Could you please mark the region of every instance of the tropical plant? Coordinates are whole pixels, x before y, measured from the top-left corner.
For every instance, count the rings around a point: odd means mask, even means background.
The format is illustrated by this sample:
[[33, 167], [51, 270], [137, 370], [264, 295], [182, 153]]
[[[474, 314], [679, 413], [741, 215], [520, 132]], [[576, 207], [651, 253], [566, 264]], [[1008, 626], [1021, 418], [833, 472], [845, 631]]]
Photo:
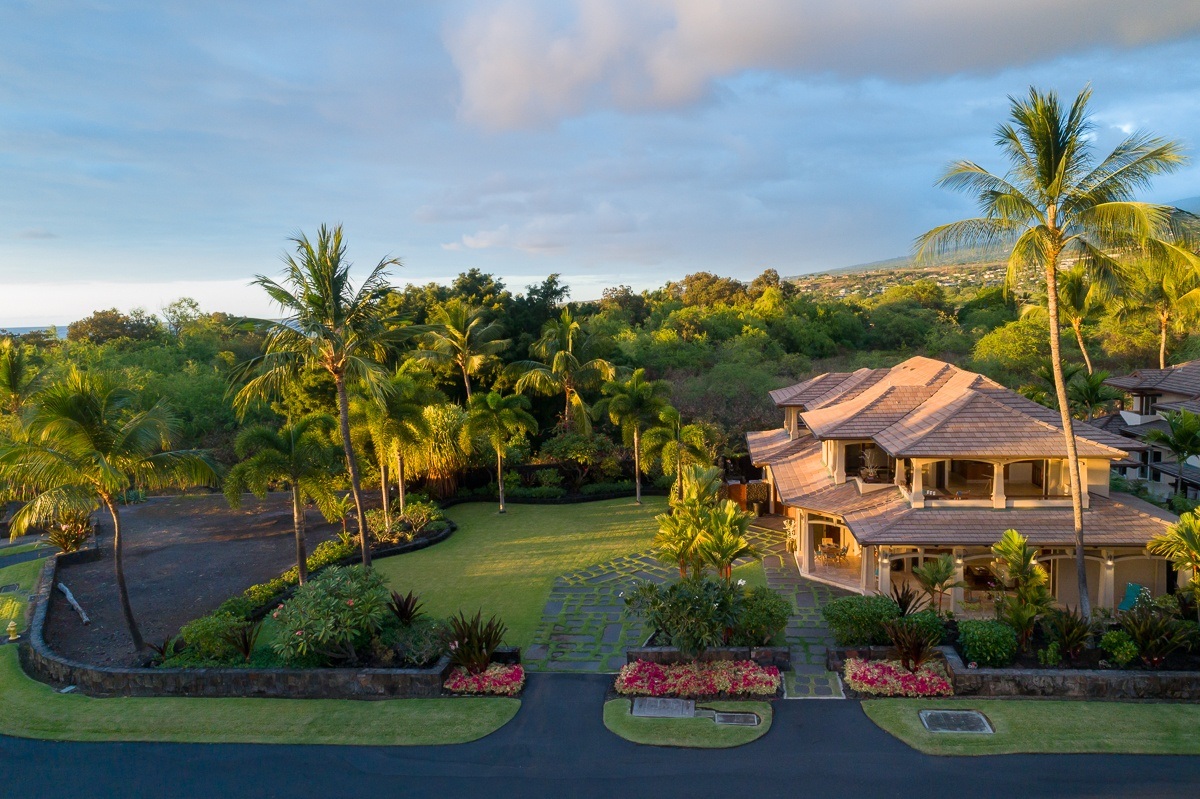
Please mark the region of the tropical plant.
[[484, 442], [494, 450], [496, 461], [499, 507], [499, 513], [505, 513], [505, 490], [503, 468], [506, 448], [512, 440], [535, 434], [537, 430], [537, 422], [528, 411], [530, 403], [527, 397], [519, 394], [505, 396], [493, 391], [485, 395], [477, 394], [470, 399], [465, 427], [471, 437]]
[[272, 614], [281, 631], [273, 645], [277, 654], [287, 663], [317, 660], [322, 663], [355, 664], [389, 615], [388, 602], [390, 597], [381, 575], [363, 566], [331, 566], [298, 588], [294, 596]]
[[1077, 415], [1085, 421], [1091, 421], [1112, 407], [1123, 395], [1120, 391], [1104, 383], [1109, 377], [1109, 372], [1101, 370], [1080, 376], [1068, 384], [1068, 395], [1071, 406]]
[[628, 612], [643, 618], [647, 626], [661, 634], [669, 645], [678, 648], [687, 657], [696, 657], [708, 647], [722, 645], [736, 627], [741, 616], [743, 596], [739, 587], [725, 580], [716, 580], [703, 576], [693, 576], [665, 585], [644, 582], [625, 598]]
[[681, 579], [689, 575], [698, 576], [703, 569], [704, 559], [701, 548], [704, 529], [705, 508], [697, 503], [678, 503], [670, 513], [661, 514], [655, 517], [660, 529], [653, 542], [657, 557], [662, 561], [678, 565]]
[[29, 399], [36, 391], [42, 382], [43, 370], [35, 365], [28, 347], [14, 337], [4, 336], [0, 338], [0, 414], [9, 414], [14, 417], [20, 414]]
[[884, 622], [883, 626], [892, 644], [896, 648], [901, 665], [910, 672], [919, 668], [932, 657], [933, 650], [941, 636], [920, 625], [908, 623], [906, 616], [897, 619]]
[[[1085, 263], [1078, 263], [1061, 271], [1058, 278], [1059, 309], [1060, 315], [1071, 327], [1089, 375], [1093, 374], [1093, 364], [1083, 336], [1083, 324], [1103, 309], [1107, 299], [1104, 282], [1094, 281]], [[1040, 318], [1046, 316], [1045, 296], [1041, 303], [1025, 306], [1022, 310], [1022, 317], [1035, 316]]]
[[901, 584], [893, 583], [891, 590], [891, 600], [896, 603], [902, 616], [914, 614], [924, 609], [929, 603], [929, 597], [922, 595], [908, 583]]
[[1200, 266], [1195, 259], [1171, 257], [1175, 253], [1158, 253], [1158, 257], [1146, 258], [1139, 261], [1129, 277], [1115, 309], [1117, 318], [1122, 319], [1150, 316], [1158, 326], [1159, 354], [1159, 369], [1167, 369], [1167, 345], [1171, 332], [1189, 331], [1191, 323], [1200, 317]]
[[604, 397], [596, 405], [595, 410], [600, 415], [606, 415], [621, 430], [625, 445], [632, 447], [634, 457], [635, 487], [635, 503], [641, 505], [641, 477], [644, 465], [642, 459], [642, 432], [656, 422], [667, 403], [672, 388], [666, 380], [647, 380], [644, 369], [639, 368], [625, 381], [610, 381], [601, 386]]
[[865, 646], [886, 644], [889, 640], [884, 624], [900, 617], [900, 609], [890, 598], [879, 595], [859, 596], [855, 595], [834, 599], [822, 606], [822, 614], [839, 646]]
[[487, 669], [495, 652], [503, 642], [507, 629], [505, 624], [495, 616], [483, 621], [481, 612], [477, 612], [474, 617], [468, 618], [461, 612], [449, 618], [450, 634], [450, 642], [449, 646], [451, 663], [466, 670], [470, 674], [481, 674]]
[[717, 507], [705, 509], [702, 532], [699, 543], [699, 555], [705, 564], [712, 567], [717, 573], [718, 577], [728, 580], [732, 579], [733, 562], [741, 558], [755, 557], [758, 553], [751, 545], [746, 537], [750, 520], [749, 515], [742, 511], [735, 502], [726, 500]]
[[787, 599], [778, 593], [764, 586], [756, 586], [746, 591], [743, 598], [737, 623], [729, 643], [736, 646], [769, 646], [785, 628], [793, 612], [792, 605]]
[[47, 536], [47, 541], [64, 553], [77, 552], [93, 533], [94, 529], [91, 519], [91, 513], [81, 513], [67, 513], [60, 517], [52, 527]]
[[360, 470], [350, 431], [348, 385], [358, 385], [377, 395], [387, 389], [382, 363], [401, 336], [402, 317], [387, 314], [383, 304], [392, 289], [387, 282], [388, 268], [401, 263], [396, 259], [381, 260], [356, 289], [352, 286], [341, 225], [330, 229], [322, 224], [315, 245], [302, 234], [292, 239], [297, 252], [284, 256], [285, 270], [281, 283], [259, 274], [254, 281], [282, 310], [284, 318], [247, 320], [248, 325], [265, 335], [264, 354], [243, 363], [236, 376], [248, 379], [235, 396], [235, 406], [243, 413], [255, 401], [276, 396], [306, 373], [327, 372], [335, 386], [340, 432], [351, 486], [363, 565], [370, 566], [371, 556], [361, 491]]
[[1183, 622], [1166, 613], [1157, 610], [1147, 604], [1136, 604], [1133, 609], [1121, 614], [1119, 620], [1122, 629], [1135, 644], [1144, 664], [1151, 668], [1160, 668], [1168, 656], [1177, 650], [1190, 645], [1193, 630]]
[[973, 663], [985, 667], [1003, 667], [1009, 665], [1015, 658], [1018, 648], [1018, 636], [1012, 627], [1000, 621], [984, 620], [963, 620], [958, 623], [959, 640], [963, 655], [968, 664]]
[[1172, 452], [1178, 472], [1175, 483], [1176, 494], [1183, 494], [1183, 469], [1189, 458], [1200, 455], [1200, 415], [1184, 410], [1169, 412], [1165, 417], [1169, 430], [1152, 429], [1147, 432], [1144, 439], [1148, 444], [1161, 446]]
[[467, 413], [459, 406], [447, 403], [426, 406], [422, 411], [427, 432], [423, 446], [410, 455], [414, 473], [423, 476], [432, 492], [439, 498], [452, 496], [457, 486], [459, 475], [468, 464], [474, 449], [474, 443], [467, 426]]
[[195, 450], [169, 450], [178, 426], [175, 418], [161, 401], [144, 410], [138, 410], [138, 396], [105, 373], [85, 373], [72, 366], [64, 375], [37, 393], [21, 439], [0, 447], [0, 475], [39, 492], [12, 517], [9, 528], [18, 536], [33, 526], [46, 525], [62, 519], [92, 512], [98, 504], [108, 511], [113, 523], [113, 551], [116, 582], [122, 611], [136, 650], [145, 646], [130, 604], [123, 565], [124, 541], [118, 494], [135, 483], [150, 488], [218, 483], [216, 468], [207, 453]]
[[262, 628], [262, 619], [237, 624], [232, 625], [222, 634], [225, 640], [245, 663], [250, 663]]
[[999, 593], [996, 605], [998, 618], [1012, 628], [1017, 634], [1022, 651], [1027, 651], [1036, 621], [1052, 608], [1054, 599], [1047, 586], [1048, 573], [1037, 561], [1037, 551], [1028, 545], [1027, 539], [1014, 529], [1008, 529], [991, 548], [996, 558], [991, 567], [997, 579], [1006, 590]]
[[942, 601], [946, 593], [955, 588], [965, 587], [966, 583], [957, 578], [957, 568], [954, 557], [945, 553], [934, 559], [927, 560], [919, 566], [913, 568], [913, 574], [934, 604], [938, 613], [942, 613]]
[[[1194, 512], [1182, 514], [1178, 521], [1165, 531], [1154, 536], [1147, 545], [1147, 549], [1150, 553], [1167, 558], [1179, 571], [1189, 570], [1192, 576], [1190, 584], [1193, 597], [1200, 596], [1200, 517]], [[1200, 602], [1192, 601], [1197, 611], [1197, 618], [1200, 622]]]
[[645, 455], [648, 461], [660, 460], [664, 474], [677, 478], [673, 492], [682, 499], [683, 493], [683, 483], [680, 478], [685, 466], [693, 464], [709, 464], [704, 432], [700, 426], [692, 424], [685, 425], [679, 411], [668, 405], [659, 414], [658, 425], [646, 431], [644, 441]]
[[503, 337], [503, 326], [497, 321], [488, 319], [491, 313], [487, 308], [469, 305], [456, 298], [437, 307], [430, 316], [429, 324], [421, 336], [422, 349], [412, 354], [415, 360], [432, 364], [449, 364], [457, 367], [462, 376], [466, 397], [469, 401], [472, 394], [471, 376], [478, 374], [512, 343]]
[[543, 326], [540, 338], [530, 346], [530, 354], [542, 360], [528, 360], [515, 362], [508, 368], [515, 374], [519, 374], [515, 387], [518, 392], [529, 390], [546, 395], [563, 394], [564, 408], [561, 418], [561, 430], [576, 430], [586, 435], [591, 431], [591, 411], [581, 393], [605, 381], [610, 381], [616, 376], [616, 367], [608, 361], [593, 355], [599, 343], [593, 335], [587, 334], [571, 313], [569, 308], [564, 308], [559, 318], [548, 320]]
[[1006, 284], [1010, 289], [1022, 284], [1032, 270], [1044, 283], [1055, 391], [1069, 464], [1076, 551], [1076, 568], [1082, 615], [1090, 620], [1081, 498], [1084, 488], [1062, 365], [1058, 277], [1061, 270], [1082, 263], [1093, 284], [1102, 292], [1112, 292], [1119, 284], [1124, 271], [1109, 253], [1119, 250], [1150, 252], [1162, 260], [1200, 264], [1200, 259], [1186, 247], [1172, 242], [1181, 232], [1175, 223], [1175, 209], [1132, 201], [1135, 190], [1146, 187], [1154, 176], [1174, 171], [1186, 162], [1180, 144], [1138, 132], [1129, 136], [1097, 164], [1087, 106], [1092, 91], [1086, 87], [1066, 109], [1055, 92], [1041, 92], [1031, 87], [1027, 98], [1010, 97], [1011, 120], [997, 129], [996, 141], [1011, 166], [1005, 177], [994, 175], [970, 160], [953, 163], [938, 184], [974, 194], [982, 215], [937, 227], [918, 238], [918, 257], [1001, 243], [1011, 247]]
[[389, 378], [387, 390], [378, 395], [356, 397], [351, 402], [352, 423], [358, 421], [357, 430], [366, 433], [375, 458], [380, 483], [381, 509], [385, 525], [390, 528], [392, 521], [390, 490], [391, 464], [395, 463], [395, 473], [401, 514], [406, 503], [404, 466], [408, 455], [421, 444], [428, 429], [423, 413], [425, 405], [435, 400], [438, 395], [413, 370], [410, 360]]
[[1065, 610], [1052, 610], [1042, 619], [1043, 630], [1048, 640], [1057, 645], [1061, 653], [1071, 660], [1075, 660], [1083, 651], [1091, 634], [1090, 624], [1076, 610], [1069, 607]]
[[1111, 630], [1103, 635], [1099, 644], [1101, 650], [1107, 653], [1122, 668], [1138, 656], [1138, 646], [1125, 630]]
[[410, 591], [404, 596], [393, 590], [388, 605], [389, 609], [402, 626], [409, 626], [416, 620], [424, 615], [421, 609], [423, 605], [414, 592]]
[[337, 463], [337, 449], [329, 443], [328, 435], [335, 423], [331, 416], [317, 415], [304, 418], [277, 431], [265, 426], [258, 425], [242, 429], [235, 442], [235, 450], [241, 461], [230, 470], [225, 480], [224, 491], [227, 500], [232, 508], [240, 507], [244, 491], [263, 499], [272, 485], [287, 485], [291, 495], [296, 560], [299, 584], [307, 581], [307, 551], [305, 539], [305, 504], [310, 501], [316, 503], [328, 520], [335, 520], [340, 509], [333, 490], [331, 473]]

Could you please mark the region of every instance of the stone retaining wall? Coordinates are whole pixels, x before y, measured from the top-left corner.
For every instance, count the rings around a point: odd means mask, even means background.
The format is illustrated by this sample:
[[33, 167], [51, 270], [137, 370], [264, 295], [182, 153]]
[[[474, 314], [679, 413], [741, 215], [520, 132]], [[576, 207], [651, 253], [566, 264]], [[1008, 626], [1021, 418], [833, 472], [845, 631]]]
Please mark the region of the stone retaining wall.
[[788, 647], [726, 647], [708, 648], [697, 657], [686, 657], [675, 647], [640, 647], [626, 650], [628, 664], [639, 660], [661, 664], [687, 663], [697, 660], [702, 662], [751, 660], [761, 666], [775, 666], [782, 669], [790, 667], [791, 653]]
[[[51, 604], [49, 600], [55, 581], [59, 556], [51, 556], [42, 571], [35, 601], [33, 617], [25, 640], [20, 643], [19, 653], [21, 664], [26, 673], [38, 680], [58, 685], [74, 685], [82, 693], [97, 696], [188, 696], [223, 697], [379, 699], [439, 696], [450, 667], [448, 655], [428, 669], [253, 669], [219, 668], [175, 669], [132, 668], [105, 668], [70, 660], [53, 652], [45, 642], [43, 631]], [[519, 650], [496, 653], [498, 662], [519, 662]]]
[[941, 647], [957, 695], [989, 697], [1048, 697], [1068, 699], [1167, 699], [1181, 701], [1200, 701], [1200, 673], [1177, 671], [991, 668], [968, 669], [952, 647]]

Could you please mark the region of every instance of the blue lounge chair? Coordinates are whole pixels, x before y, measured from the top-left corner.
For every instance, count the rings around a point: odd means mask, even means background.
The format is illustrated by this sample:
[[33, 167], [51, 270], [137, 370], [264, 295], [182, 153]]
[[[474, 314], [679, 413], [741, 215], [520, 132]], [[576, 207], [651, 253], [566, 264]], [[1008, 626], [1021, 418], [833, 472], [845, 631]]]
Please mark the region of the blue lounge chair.
[[1128, 583], [1126, 587], [1125, 595], [1117, 609], [1120, 611], [1127, 611], [1132, 610], [1141, 594], [1146, 589], [1142, 586], [1135, 583]]

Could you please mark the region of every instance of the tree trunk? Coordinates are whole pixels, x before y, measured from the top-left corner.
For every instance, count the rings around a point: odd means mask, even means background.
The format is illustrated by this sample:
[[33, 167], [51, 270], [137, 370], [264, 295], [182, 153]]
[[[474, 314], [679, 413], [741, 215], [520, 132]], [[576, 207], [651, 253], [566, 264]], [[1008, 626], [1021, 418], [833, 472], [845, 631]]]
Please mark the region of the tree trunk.
[[380, 482], [382, 509], [385, 524], [390, 531], [391, 526], [390, 497], [388, 478], [387, 460], [385, 456], [381, 456], [378, 463], [380, 474]]
[[505, 504], [505, 500], [504, 485], [502, 469], [502, 450], [498, 447], [496, 451], [497, 459], [498, 497], [499, 495], [499, 513], [503, 514], [506, 513]]
[[1160, 342], [1159, 355], [1160, 369], [1166, 369], [1166, 352], [1169, 322], [1169, 317], [1165, 314], [1160, 314]]
[[1072, 319], [1072, 326], [1076, 339], [1085, 363], [1087, 371], [1089, 375], [1093, 374], [1093, 366], [1082, 335], [1082, 319]]
[[305, 540], [305, 521], [304, 510], [299, 489], [293, 481], [291, 492], [292, 498], [296, 554], [299, 584], [304, 584], [307, 580], [308, 573]]
[[[1057, 263], [1059, 250], [1049, 253], [1046, 265], [1046, 287], [1049, 313], [1051, 361], [1056, 393], [1068, 456], [1070, 484], [1076, 549], [1076, 559], [1080, 612], [1085, 620], [1091, 620], [1091, 609], [1087, 583], [1082, 511], [1083, 491], [1077, 447], [1073, 429], [1073, 420], [1070, 413], [1062, 362], [1057, 286]], [[1053, 206], [1051, 212], [1050, 227], [1053, 228]]]
[[355, 505], [363, 566], [369, 568], [371, 564], [371, 556], [364, 516], [359, 469], [351, 440], [348, 410], [348, 401], [344, 375], [336, 374], [335, 379], [337, 393], [341, 435], [351, 483], [351, 490]]
[[463, 376], [467, 402], [469, 403], [472, 393], [471, 384], [466, 365], [460, 362], [460, 366]]
[[111, 497], [103, 497], [102, 500], [109, 512], [114, 525], [114, 539], [113, 543], [115, 574], [118, 589], [119, 599], [126, 624], [136, 651], [140, 653], [145, 647], [145, 643], [139, 629], [130, 603], [126, 581], [123, 568], [123, 545], [121, 519], [118, 507]]
[[403, 456], [398, 451], [396, 456], [399, 512], [403, 515], [406, 511], [405, 475], [404, 468], [404, 461]]
[[563, 426], [565, 432], [570, 432], [573, 427], [573, 416], [571, 398], [571, 390], [569, 386], [565, 389], [565, 402], [563, 418]]
[[635, 472], [635, 501], [637, 505], [642, 505], [641, 492], [640, 461], [640, 438], [639, 429], [637, 425], [634, 426], [634, 450]]

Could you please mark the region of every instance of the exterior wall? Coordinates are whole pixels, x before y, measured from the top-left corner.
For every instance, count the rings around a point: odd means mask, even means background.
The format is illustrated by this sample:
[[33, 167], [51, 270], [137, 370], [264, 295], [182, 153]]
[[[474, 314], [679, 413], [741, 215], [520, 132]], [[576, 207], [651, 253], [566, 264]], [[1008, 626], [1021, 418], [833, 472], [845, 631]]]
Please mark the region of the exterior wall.
[[1089, 459], [1084, 461], [1086, 468], [1086, 481], [1089, 492], [1106, 497], [1110, 496], [1110, 476], [1111, 472], [1110, 461], [1097, 459]]
[[1114, 603], [1119, 604], [1125, 596], [1127, 584], [1134, 583], [1150, 589], [1152, 594], [1156, 596], [1166, 593], [1167, 564], [1159, 559], [1140, 558], [1126, 560], [1118, 558], [1114, 565]]
[[[1078, 584], [1075, 559], [1071, 557], [1053, 561], [1055, 595], [1060, 606], [1080, 607]], [[1093, 607], [1099, 606], [1102, 566], [1100, 561], [1088, 558], [1086, 565], [1088, 591], [1089, 599]], [[1085, 550], [1088, 554], [1099, 555], [1098, 551]]]

